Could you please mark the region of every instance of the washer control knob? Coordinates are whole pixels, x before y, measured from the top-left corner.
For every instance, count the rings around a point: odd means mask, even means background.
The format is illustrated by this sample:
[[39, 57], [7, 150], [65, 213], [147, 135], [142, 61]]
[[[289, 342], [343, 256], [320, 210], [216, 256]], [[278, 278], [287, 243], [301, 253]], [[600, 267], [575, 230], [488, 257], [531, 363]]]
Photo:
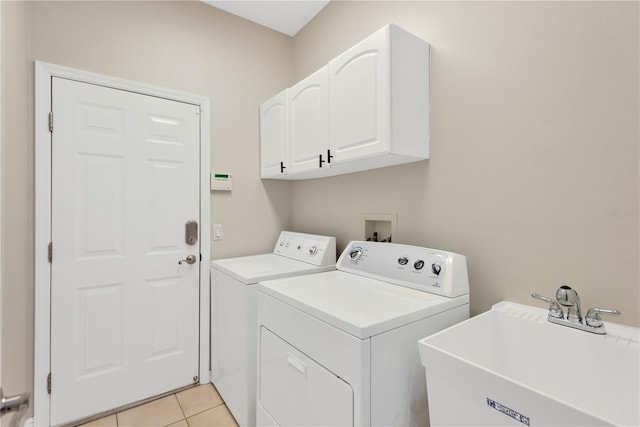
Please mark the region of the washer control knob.
[[314, 245], [309, 248], [309, 253], [311, 256], [315, 255], [318, 251], [318, 247], [315, 245]]
[[439, 275], [441, 271], [441, 265], [433, 263], [431, 267], [432, 272], [436, 275]]
[[423, 268], [425, 263], [424, 262], [423, 260], [417, 260], [414, 264], [414, 268], [417, 270], [419, 270]]
[[398, 264], [405, 266], [408, 262], [408, 258], [405, 256], [403, 256], [398, 259]]
[[363, 252], [362, 248], [358, 247], [353, 247], [355, 248], [352, 248], [349, 254], [349, 257], [352, 262], [355, 262], [359, 260], [362, 256]]

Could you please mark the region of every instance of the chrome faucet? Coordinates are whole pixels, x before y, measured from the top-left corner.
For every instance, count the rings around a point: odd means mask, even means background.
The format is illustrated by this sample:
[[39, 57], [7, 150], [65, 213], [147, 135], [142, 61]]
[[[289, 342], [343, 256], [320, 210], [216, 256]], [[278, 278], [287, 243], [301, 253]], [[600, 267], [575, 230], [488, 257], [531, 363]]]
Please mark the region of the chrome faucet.
[[[548, 321], [558, 324], [597, 334], [606, 334], [606, 329], [599, 315], [599, 314], [620, 315], [620, 311], [616, 309], [612, 309], [590, 308], [584, 318], [582, 316], [579, 294], [569, 286], [563, 285], [556, 291], [556, 300], [534, 293], [531, 294], [532, 297], [549, 303]], [[561, 306], [567, 307], [566, 316]]]
[[582, 316], [581, 312], [580, 299], [577, 292], [570, 287], [565, 285], [564, 285], [557, 289], [556, 295], [556, 299], [558, 303], [566, 307], [567, 307], [567, 320], [578, 323], [582, 322]]

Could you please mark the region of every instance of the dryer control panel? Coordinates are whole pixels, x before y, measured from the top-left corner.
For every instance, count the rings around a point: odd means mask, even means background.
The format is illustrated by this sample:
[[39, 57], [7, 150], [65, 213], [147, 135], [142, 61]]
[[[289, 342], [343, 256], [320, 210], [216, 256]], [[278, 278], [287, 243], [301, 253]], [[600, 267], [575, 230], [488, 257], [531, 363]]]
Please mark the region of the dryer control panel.
[[273, 253], [282, 256], [305, 262], [318, 266], [334, 265], [336, 261], [336, 237], [309, 234], [286, 231], [282, 231], [276, 243]]
[[353, 241], [348, 245], [339, 258], [337, 265], [338, 270], [344, 271], [448, 297], [455, 297], [469, 293], [468, 277], [465, 257], [455, 253], [427, 248], [400, 244], [363, 241]]

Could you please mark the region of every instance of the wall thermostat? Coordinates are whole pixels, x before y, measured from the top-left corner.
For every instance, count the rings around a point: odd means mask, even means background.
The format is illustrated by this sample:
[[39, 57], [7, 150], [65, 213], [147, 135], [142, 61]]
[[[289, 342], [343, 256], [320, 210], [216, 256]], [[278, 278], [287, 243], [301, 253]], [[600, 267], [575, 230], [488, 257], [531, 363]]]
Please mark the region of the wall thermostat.
[[230, 174], [218, 173], [212, 173], [210, 176], [210, 185], [211, 191], [232, 191], [232, 178]]

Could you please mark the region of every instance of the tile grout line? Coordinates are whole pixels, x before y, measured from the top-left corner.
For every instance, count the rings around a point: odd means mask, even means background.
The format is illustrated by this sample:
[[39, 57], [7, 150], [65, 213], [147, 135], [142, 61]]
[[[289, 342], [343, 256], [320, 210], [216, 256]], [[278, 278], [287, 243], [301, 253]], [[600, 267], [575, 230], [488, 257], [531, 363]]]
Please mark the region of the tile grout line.
[[[203, 414], [203, 413], [219, 407], [224, 405], [226, 407], [226, 403], [220, 397], [220, 402], [198, 412], [192, 414], [188, 417], [187, 417], [181, 402], [179, 398], [178, 397], [178, 393], [175, 394], [175, 395], [184, 416], [184, 420], [187, 424], [187, 426], [190, 426], [189, 419], [198, 415]], [[219, 394], [215, 388], [212, 384], [208, 384], [216, 391], [216, 393], [219, 397]]]
[[190, 418], [203, 413], [219, 407], [227, 404], [224, 401], [220, 403], [208, 408], [201, 411], [193, 414], [188, 417]]
[[182, 408], [182, 403], [181, 403], [179, 398], [178, 397], [178, 393], [174, 394], [174, 395], [177, 401], [181, 411], [183, 415], [183, 419], [187, 424], [187, 425], [189, 424], [187, 420], [186, 414], [183, 407]]

